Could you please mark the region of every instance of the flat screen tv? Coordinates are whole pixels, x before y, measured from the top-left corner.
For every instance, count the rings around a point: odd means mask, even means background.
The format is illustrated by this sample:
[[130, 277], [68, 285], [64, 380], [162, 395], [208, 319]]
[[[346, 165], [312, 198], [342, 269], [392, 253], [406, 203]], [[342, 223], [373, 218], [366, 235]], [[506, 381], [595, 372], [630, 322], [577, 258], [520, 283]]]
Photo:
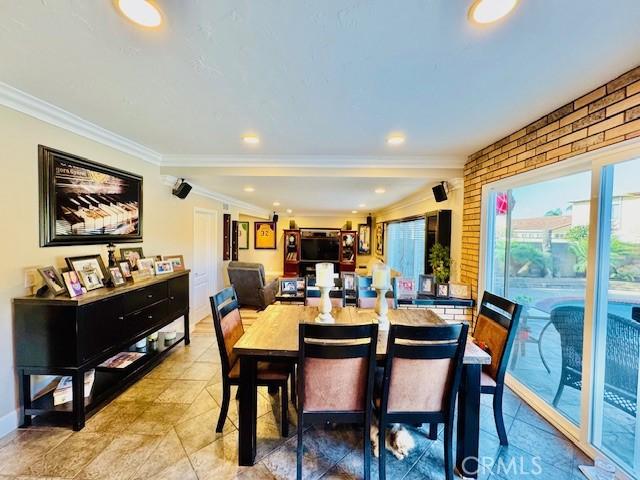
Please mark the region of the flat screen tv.
[[303, 261], [339, 261], [339, 238], [302, 238], [301, 243], [301, 257]]

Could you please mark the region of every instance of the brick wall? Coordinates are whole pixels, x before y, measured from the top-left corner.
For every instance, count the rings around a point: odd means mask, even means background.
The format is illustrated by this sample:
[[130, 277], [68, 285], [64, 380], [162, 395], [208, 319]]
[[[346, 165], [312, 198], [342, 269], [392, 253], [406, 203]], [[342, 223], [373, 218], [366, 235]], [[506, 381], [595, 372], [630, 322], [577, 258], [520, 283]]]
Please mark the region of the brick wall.
[[558, 162], [574, 156], [635, 137], [640, 136], [640, 66], [606, 84], [542, 117], [534, 122], [470, 156], [464, 168], [464, 189], [461, 276], [463, 282], [471, 284], [474, 299], [478, 292], [481, 195], [482, 186], [491, 182]]

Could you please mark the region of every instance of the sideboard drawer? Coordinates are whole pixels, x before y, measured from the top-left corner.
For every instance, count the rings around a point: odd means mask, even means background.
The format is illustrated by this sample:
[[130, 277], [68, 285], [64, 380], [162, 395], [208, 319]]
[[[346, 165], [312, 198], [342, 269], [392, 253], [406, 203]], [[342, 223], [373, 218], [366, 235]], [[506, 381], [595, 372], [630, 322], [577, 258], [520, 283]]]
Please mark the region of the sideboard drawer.
[[164, 282], [146, 287], [132, 292], [125, 297], [125, 313], [132, 313], [167, 298], [167, 282]]
[[159, 328], [166, 319], [168, 303], [168, 299], [165, 299], [160, 302], [131, 314], [125, 316], [124, 321], [125, 329], [128, 333], [127, 337], [134, 337], [155, 327]]

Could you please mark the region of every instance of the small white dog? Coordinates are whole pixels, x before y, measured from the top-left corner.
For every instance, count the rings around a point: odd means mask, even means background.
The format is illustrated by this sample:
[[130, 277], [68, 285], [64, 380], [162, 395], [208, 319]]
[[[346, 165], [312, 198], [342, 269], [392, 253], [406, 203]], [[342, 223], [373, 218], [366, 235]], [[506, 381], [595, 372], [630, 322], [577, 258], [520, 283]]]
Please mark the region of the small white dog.
[[[385, 446], [387, 450], [391, 451], [398, 460], [402, 460], [408, 456], [411, 451], [415, 446], [414, 440], [411, 434], [401, 424], [393, 424], [385, 431]], [[377, 419], [374, 416], [370, 431], [373, 453], [376, 458], [379, 457], [379, 428]]]

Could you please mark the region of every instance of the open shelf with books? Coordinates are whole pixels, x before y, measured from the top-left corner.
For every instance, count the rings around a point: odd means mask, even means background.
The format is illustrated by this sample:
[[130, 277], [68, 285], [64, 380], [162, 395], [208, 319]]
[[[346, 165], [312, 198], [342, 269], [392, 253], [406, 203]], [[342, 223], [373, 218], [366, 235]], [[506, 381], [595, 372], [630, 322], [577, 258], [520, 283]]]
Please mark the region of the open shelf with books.
[[340, 272], [351, 272], [355, 271], [357, 252], [357, 231], [341, 231], [340, 238]]
[[284, 276], [298, 276], [301, 253], [300, 230], [285, 230], [284, 233], [285, 244], [284, 249], [284, 269], [283, 267]]

